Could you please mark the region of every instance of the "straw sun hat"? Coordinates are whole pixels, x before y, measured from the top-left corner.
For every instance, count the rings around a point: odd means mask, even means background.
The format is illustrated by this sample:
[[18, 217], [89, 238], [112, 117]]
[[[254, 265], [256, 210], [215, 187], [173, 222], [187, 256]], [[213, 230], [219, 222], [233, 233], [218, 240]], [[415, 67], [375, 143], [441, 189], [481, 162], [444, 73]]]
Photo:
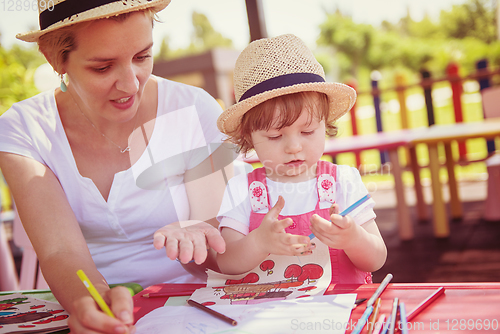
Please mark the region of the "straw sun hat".
[[150, 8], [154, 8], [158, 11], [163, 9], [169, 4], [171, 0], [122, 0], [118, 1], [102, 0], [38, 0], [39, 20], [40, 30], [33, 31], [16, 35], [18, 39], [29, 42], [36, 42], [41, 35], [72, 24], [113, 16], [129, 12]]
[[328, 97], [330, 110], [331, 120], [335, 121], [351, 109], [356, 99], [356, 91], [349, 86], [339, 83], [333, 83], [325, 82], [325, 76], [323, 68], [317, 61], [312, 53], [299, 38], [291, 34], [257, 40], [248, 45], [239, 56], [236, 62], [234, 72], [234, 91], [237, 103], [225, 110], [218, 119], [217, 124], [220, 131], [226, 134], [232, 133], [240, 123], [244, 114], [253, 107], [272, 98], [287, 94], [306, 91], [313, 91], [325, 93]]

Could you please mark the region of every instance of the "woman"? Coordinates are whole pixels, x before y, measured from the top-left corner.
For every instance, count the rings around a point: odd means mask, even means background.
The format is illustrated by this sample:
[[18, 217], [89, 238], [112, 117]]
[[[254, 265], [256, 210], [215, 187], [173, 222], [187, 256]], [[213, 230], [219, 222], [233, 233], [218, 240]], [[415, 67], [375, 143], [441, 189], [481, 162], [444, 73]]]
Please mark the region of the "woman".
[[[203, 90], [152, 76], [152, 31], [154, 15], [167, 6], [170, 0], [133, 1], [88, 1], [65, 0], [50, 8], [40, 8], [47, 2], [39, 1], [40, 30], [18, 35], [19, 39], [38, 43], [40, 50], [61, 78], [61, 87], [15, 104], [0, 119], [0, 166], [13, 195], [21, 220], [37, 254], [44, 277], [58, 300], [71, 315], [69, 322], [72, 333], [125, 333], [133, 331], [132, 300], [127, 290], [122, 288], [109, 289], [108, 283], [136, 282], [144, 286], [165, 282], [200, 282], [180, 265], [194, 260], [194, 270], [203, 271], [207, 252], [207, 245], [217, 252], [224, 252], [225, 244], [219, 233], [210, 223], [214, 221], [224, 190], [224, 179], [214, 173], [214, 166], [223, 166], [231, 161], [230, 151], [220, 146], [223, 137], [216, 128], [216, 120], [221, 111], [218, 103]], [[117, 318], [113, 319], [100, 311], [76, 275], [78, 268], [84, 271], [110, 306]], [[169, 260], [161, 250], [164, 245], [167, 253]]]

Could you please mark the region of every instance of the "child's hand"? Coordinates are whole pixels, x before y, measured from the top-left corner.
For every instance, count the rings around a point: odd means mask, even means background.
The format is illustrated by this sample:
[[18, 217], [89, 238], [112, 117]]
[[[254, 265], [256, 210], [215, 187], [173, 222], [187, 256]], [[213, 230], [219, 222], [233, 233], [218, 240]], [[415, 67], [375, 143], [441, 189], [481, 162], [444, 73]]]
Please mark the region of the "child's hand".
[[278, 220], [279, 215], [284, 206], [285, 202], [283, 198], [279, 196], [277, 203], [265, 216], [259, 227], [252, 232], [256, 233], [257, 247], [266, 253], [270, 254], [294, 256], [311, 254], [315, 246], [310, 243], [310, 239], [306, 236], [294, 235], [285, 232], [285, 228], [293, 224], [292, 219], [288, 218], [282, 220]]
[[311, 230], [320, 240], [331, 248], [340, 249], [347, 249], [355, 245], [355, 241], [359, 233], [359, 227], [349, 215], [343, 217], [338, 214], [340, 211], [337, 204], [333, 204], [330, 210], [330, 216], [331, 222], [318, 216], [320, 215], [314, 214], [311, 218]]

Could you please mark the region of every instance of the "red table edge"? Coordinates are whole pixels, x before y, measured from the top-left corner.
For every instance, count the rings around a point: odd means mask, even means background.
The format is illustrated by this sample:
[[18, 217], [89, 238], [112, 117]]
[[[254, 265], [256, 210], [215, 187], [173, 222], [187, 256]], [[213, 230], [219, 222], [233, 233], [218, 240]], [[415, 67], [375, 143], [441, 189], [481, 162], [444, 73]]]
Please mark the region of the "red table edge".
[[[180, 291], [193, 292], [199, 288], [206, 287], [206, 284], [157, 284], [149, 287], [138, 293], [133, 297], [134, 303], [134, 323], [151, 311], [159, 307], [162, 307], [168, 299], [168, 297], [150, 298], [146, 298], [142, 297], [144, 294], [154, 292]], [[484, 290], [493, 289], [500, 289], [500, 283], [492, 282], [461, 282], [457, 283], [390, 283], [386, 289], [401, 290], [424, 290], [437, 289], [444, 286], [446, 290], [472, 289]], [[333, 284], [325, 291], [325, 295], [348, 293], [360, 293], [366, 290], [374, 290], [380, 284], [377, 283], [373, 284], [366, 284], [360, 285], [354, 284], [350, 285], [344, 284]]]

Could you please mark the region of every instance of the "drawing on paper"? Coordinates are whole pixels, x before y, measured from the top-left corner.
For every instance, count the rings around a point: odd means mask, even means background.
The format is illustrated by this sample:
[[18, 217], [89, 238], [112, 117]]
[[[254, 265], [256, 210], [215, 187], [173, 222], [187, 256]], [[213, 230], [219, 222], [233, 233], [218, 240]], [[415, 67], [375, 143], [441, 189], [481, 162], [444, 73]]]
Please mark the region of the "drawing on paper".
[[21, 329], [36, 332], [40, 332], [49, 328], [66, 328], [69, 315], [58, 303], [54, 303], [19, 294], [0, 296], [0, 331], [13, 332]]
[[[212, 288], [215, 290], [215, 295], [222, 292], [220, 299], [229, 299], [231, 304], [255, 304], [263, 302], [279, 300], [284, 300], [296, 290], [305, 293], [297, 298], [308, 297], [307, 292], [316, 289], [317, 280], [323, 275], [323, 268], [317, 264], [307, 264], [303, 266], [292, 264], [285, 269], [284, 276], [286, 280], [258, 284], [259, 279], [259, 275], [253, 272], [248, 274], [241, 280], [234, 280], [230, 279], [226, 280], [226, 285]], [[266, 260], [258, 267], [262, 270], [267, 272], [268, 266], [274, 267], [274, 262], [271, 260]], [[205, 302], [205, 305], [210, 305], [210, 302]], [[267, 275], [271, 275], [268, 271]]]
[[317, 240], [317, 246], [313, 254], [304, 256], [285, 256], [271, 255], [259, 264], [256, 268], [242, 275], [225, 275], [209, 270], [207, 287], [196, 290], [190, 298], [207, 306], [213, 305], [228, 304], [232, 305], [253, 304], [272, 301], [301, 298], [324, 293], [331, 280], [331, 268], [328, 247]]

